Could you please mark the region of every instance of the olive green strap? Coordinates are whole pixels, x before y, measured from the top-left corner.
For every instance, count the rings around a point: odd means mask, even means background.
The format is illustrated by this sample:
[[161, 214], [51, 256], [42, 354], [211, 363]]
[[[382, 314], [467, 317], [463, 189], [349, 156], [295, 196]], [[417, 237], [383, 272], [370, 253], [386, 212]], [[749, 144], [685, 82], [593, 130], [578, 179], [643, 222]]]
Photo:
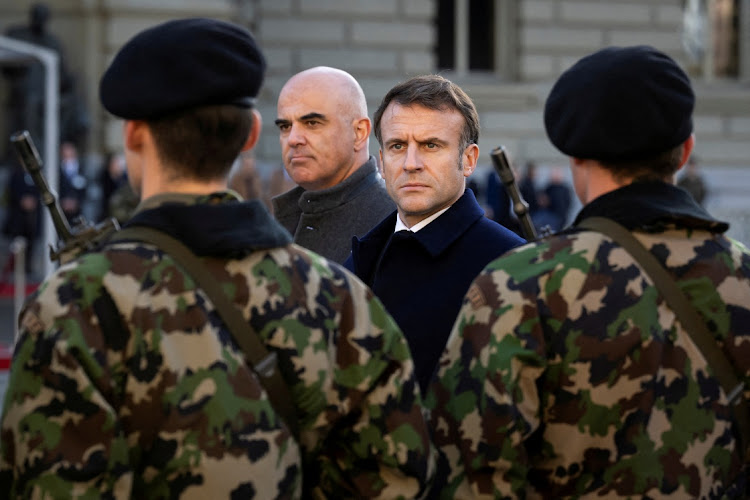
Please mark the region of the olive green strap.
[[277, 357], [275, 352], [269, 352], [262, 343], [257, 332], [255, 332], [236, 306], [231, 302], [219, 283], [191, 250], [178, 240], [159, 230], [141, 226], [133, 226], [122, 229], [114, 234], [109, 241], [140, 241], [154, 245], [172, 257], [196, 282], [212, 302], [235, 341], [244, 353], [249, 366], [254, 370], [265, 389], [272, 404], [294, 436], [298, 438], [298, 423], [295, 410], [288, 387], [277, 368]]
[[714, 337], [709, 331], [704, 321], [663, 265], [625, 227], [610, 219], [603, 217], [592, 217], [583, 220], [577, 227], [593, 230], [605, 234], [625, 249], [641, 266], [665, 299], [687, 333], [706, 359], [707, 363], [726, 393], [740, 432], [740, 444], [744, 454], [750, 441], [750, 423], [747, 402], [743, 394], [744, 386], [735, 373], [730, 362], [719, 347]]

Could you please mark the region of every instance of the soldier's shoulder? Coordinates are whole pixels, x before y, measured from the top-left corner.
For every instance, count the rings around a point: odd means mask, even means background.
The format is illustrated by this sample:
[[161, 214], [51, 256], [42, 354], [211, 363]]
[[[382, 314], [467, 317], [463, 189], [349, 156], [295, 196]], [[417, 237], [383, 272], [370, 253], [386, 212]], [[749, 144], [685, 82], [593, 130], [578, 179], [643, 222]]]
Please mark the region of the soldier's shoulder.
[[292, 289], [296, 289], [295, 296], [300, 297], [300, 293], [307, 296], [315, 296], [324, 300], [325, 296], [338, 298], [364, 286], [357, 277], [343, 266], [295, 243], [259, 252], [251, 259], [252, 273], [257, 276], [262, 276], [264, 280], [283, 282], [283, 287], [265, 288], [270, 292], [285, 294], [290, 293]]
[[553, 261], [556, 265], [579, 263], [581, 259], [592, 260], [602, 243], [602, 234], [587, 231], [583, 232], [577, 231], [568, 231], [547, 236], [535, 241], [525, 243], [512, 249], [495, 259], [491, 264], [492, 268], [521, 265], [525, 267], [534, 266], [538, 264], [544, 264], [548, 268]]

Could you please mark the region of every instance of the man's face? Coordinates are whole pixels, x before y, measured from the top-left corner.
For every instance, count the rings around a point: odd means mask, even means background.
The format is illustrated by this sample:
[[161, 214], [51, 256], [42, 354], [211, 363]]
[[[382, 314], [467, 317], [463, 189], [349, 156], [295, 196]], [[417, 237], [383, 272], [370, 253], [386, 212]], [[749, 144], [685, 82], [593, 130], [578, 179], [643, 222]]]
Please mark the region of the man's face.
[[75, 146], [70, 143], [65, 142], [60, 145], [61, 151], [61, 160], [66, 161], [74, 160], [77, 156], [77, 152]]
[[380, 153], [382, 173], [389, 194], [396, 204], [402, 221], [410, 227], [442, 209], [450, 206], [464, 194], [465, 180], [475, 169], [479, 148], [473, 144], [460, 151], [460, 139], [465, 120], [457, 109], [434, 110], [418, 105], [403, 106], [395, 103], [390, 103], [383, 114], [380, 123], [382, 146]]
[[345, 99], [329, 87], [301, 83], [288, 83], [279, 95], [276, 123], [280, 132], [279, 136], [284, 165], [290, 177], [298, 184], [307, 190], [318, 190], [331, 187], [341, 182], [359, 165], [355, 165], [355, 129], [353, 116], [347, 109], [346, 103], [339, 104], [340, 99]]

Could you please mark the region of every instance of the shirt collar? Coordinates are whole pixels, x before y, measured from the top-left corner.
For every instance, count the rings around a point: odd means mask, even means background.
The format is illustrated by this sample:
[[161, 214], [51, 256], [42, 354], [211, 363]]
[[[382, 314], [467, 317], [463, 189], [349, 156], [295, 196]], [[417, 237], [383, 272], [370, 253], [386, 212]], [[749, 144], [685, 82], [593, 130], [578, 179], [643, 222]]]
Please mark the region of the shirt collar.
[[437, 212], [426, 218], [414, 225], [410, 228], [402, 221], [400, 215], [397, 215], [395, 227], [394, 233], [403, 230], [410, 231], [415, 233], [422, 229], [436, 219], [450, 208], [450, 206]]

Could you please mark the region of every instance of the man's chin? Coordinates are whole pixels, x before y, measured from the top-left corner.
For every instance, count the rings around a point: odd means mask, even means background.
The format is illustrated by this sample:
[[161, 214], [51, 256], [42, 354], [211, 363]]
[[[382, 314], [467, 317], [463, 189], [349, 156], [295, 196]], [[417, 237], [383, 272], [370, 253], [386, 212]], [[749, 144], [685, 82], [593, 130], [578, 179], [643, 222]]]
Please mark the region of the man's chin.
[[306, 156], [297, 156], [293, 157], [287, 161], [287, 168], [295, 169], [296, 168], [308, 168], [316, 164], [316, 160], [312, 157]]
[[424, 205], [414, 204], [410, 204], [400, 204], [399, 207], [401, 208], [400, 212], [411, 218], [423, 218], [427, 216], [431, 211], [430, 207]]
[[298, 163], [290, 163], [285, 165], [285, 169], [290, 178], [297, 183], [298, 183], [308, 177], [308, 169], [302, 165]]

